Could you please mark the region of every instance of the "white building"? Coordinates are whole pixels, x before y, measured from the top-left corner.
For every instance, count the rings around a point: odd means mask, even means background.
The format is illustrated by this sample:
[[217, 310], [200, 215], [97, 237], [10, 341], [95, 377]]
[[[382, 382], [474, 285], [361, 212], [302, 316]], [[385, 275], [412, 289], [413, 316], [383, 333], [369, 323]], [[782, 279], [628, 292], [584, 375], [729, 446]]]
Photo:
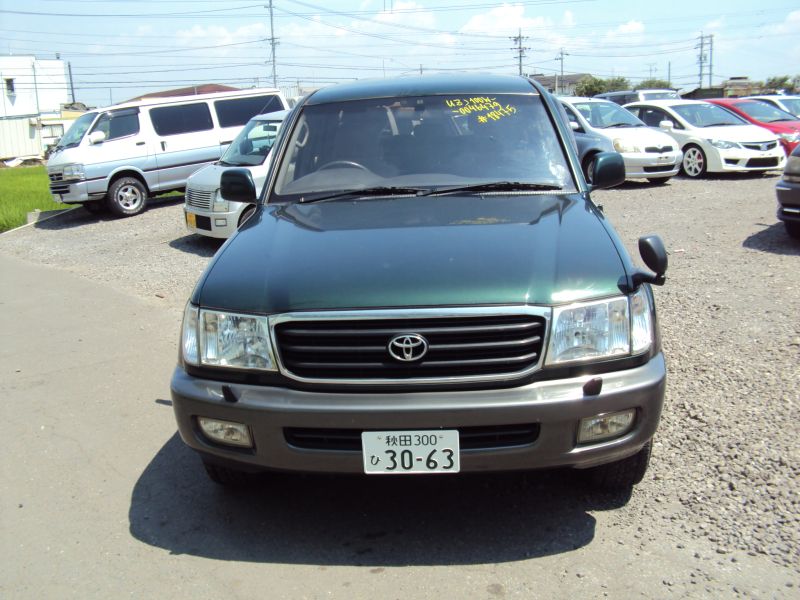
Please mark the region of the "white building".
[[[58, 119], [61, 114], [61, 105], [70, 102], [69, 83], [66, 63], [59, 59], [38, 59], [33, 56], [0, 56], [0, 149], [0, 158], [42, 156], [46, 143], [43, 142], [42, 119]], [[44, 132], [44, 138], [52, 138], [54, 132], [48, 130]]]

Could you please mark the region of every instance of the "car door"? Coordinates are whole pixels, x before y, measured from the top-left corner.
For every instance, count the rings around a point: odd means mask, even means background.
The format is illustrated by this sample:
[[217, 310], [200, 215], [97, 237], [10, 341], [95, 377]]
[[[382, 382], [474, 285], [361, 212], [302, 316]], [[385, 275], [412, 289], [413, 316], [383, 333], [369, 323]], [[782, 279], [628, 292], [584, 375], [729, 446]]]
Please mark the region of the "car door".
[[148, 111], [156, 137], [155, 152], [158, 175], [158, 190], [166, 190], [184, 187], [187, 178], [196, 170], [219, 159], [221, 155], [219, 136], [213, 122], [208, 102], [203, 101], [176, 105], [153, 107]]
[[[141, 130], [140, 111], [138, 106], [108, 111], [100, 115], [92, 128], [86, 136], [89, 143], [87, 148], [86, 173], [87, 180], [100, 184], [116, 171], [123, 168], [134, 168], [144, 173], [155, 168], [155, 158], [152, 146], [148, 141], [148, 136]], [[91, 139], [95, 133], [103, 133], [102, 139], [92, 143]]]

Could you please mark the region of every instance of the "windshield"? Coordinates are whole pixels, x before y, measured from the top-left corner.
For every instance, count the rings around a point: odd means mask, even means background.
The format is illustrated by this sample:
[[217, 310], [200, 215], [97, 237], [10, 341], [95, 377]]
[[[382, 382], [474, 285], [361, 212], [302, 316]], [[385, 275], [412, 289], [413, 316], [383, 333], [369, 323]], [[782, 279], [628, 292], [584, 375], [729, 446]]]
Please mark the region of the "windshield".
[[692, 126], [701, 128], [715, 126], [740, 125], [748, 123], [744, 119], [718, 106], [708, 103], [692, 103], [694, 104], [675, 105], [670, 108], [683, 118]]
[[275, 191], [279, 201], [305, 201], [338, 192], [374, 188], [393, 188], [409, 193], [409, 188], [417, 188], [418, 193], [448, 186], [461, 186], [501, 181], [574, 189], [563, 149], [539, 95], [501, 95], [481, 96], [466, 94], [373, 99], [305, 106], [292, 132], [278, 173]]
[[590, 124], [594, 128], [626, 127], [641, 127], [645, 124], [627, 110], [615, 103], [614, 102], [580, 102], [572, 104]]
[[640, 93], [643, 100], [649, 100], [672, 99], [680, 99], [677, 93], [673, 91], [641, 91]]
[[781, 98], [780, 101], [786, 108], [789, 112], [798, 117], [800, 117], [800, 98]]
[[768, 123], [783, 121], [794, 121], [798, 119], [795, 116], [776, 107], [759, 101], [736, 102], [734, 106], [755, 120]]
[[58, 142], [57, 147], [62, 148], [73, 146], [77, 146], [90, 126], [97, 116], [98, 112], [90, 112], [82, 115], [74, 122]]
[[273, 121], [267, 121], [252, 119], [237, 136], [223, 155], [220, 162], [226, 166], [254, 166], [263, 164], [275, 141], [281, 124], [281, 120]]

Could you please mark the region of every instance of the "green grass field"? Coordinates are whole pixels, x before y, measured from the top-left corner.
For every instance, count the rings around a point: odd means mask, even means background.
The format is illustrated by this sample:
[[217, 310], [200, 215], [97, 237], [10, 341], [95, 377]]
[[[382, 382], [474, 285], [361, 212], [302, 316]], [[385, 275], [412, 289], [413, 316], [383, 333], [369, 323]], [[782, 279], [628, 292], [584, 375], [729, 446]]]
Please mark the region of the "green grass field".
[[0, 168], [0, 233], [27, 223], [27, 213], [36, 209], [49, 210], [65, 208], [65, 205], [54, 202], [49, 192], [49, 184], [45, 167], [41, 166], [32, 167]]

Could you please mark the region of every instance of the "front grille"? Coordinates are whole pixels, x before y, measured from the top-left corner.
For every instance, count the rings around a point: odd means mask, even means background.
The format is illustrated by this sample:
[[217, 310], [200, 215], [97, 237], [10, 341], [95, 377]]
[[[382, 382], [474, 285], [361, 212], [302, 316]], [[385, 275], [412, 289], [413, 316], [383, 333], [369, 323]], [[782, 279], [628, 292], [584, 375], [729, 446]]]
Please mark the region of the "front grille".
[[[492, 426], [468, 427], [459, 428], [459, 445], [462, 450], [482, 450], [530, 445], [538, 439], [540, 428], [539, 423]], [[300, 449], [360, 452], [362, 448], [361, 439], [362, 430], [350, 429], [285, 428], [284, 433], [287, 444]]]
[[[296, 320], [276, 323], [275, 330], [278, 352], [283, 369], [289, 376], [304, 380], [367, 383], [385, 380], [404, 382], [512, 377], [530, 372], [539, 365], [547, 323], [543, 316], [531, 314], [505, 314], [473, 316], [459, 315], [451, 317], [421, 317], [416, 314], [401, 318]], [[421, 359], [411, 362], [401, 362], [389, 353], [389, 342], [397, 335], [416, 334], [424, 337], [428, 344], [428, 351]]]
[[746, 167], [750, 168], [767, 167], [777, 167], [779, 163], [779, 160], [776, 156], [772, 158], [754, 158], [747, 161]]
[[185, 201], [187, 205], [203, 209], [211, 209], [214, 192], [212, 191], [201, 190], [196, 188], [187, 187], [185, 195]]
[[645, 147], [645, 152], [650, 153], [667, 153], [673, 151], [673, 147], [668, 145], [664, 146], [653, 146]]
[[675, 169], [675, 165], [673, 164], [671, 165], [663, 165], [644, 167], [644, 171], [648, 173], [663, 172], [667, 172]]
[[69, 193], [70, 189], [70, 184], [63, 181], [63, 172], [48, 172], [50, 183], [49, 188], [51, 193], [55, 195]]
[[759, 151], [763, 151], [770, 150], [774, 149], [777, 145], [778, 141], [771, 141], [773, 142], [753, 143], [742, 143], [742, 146], [750, 150]]

